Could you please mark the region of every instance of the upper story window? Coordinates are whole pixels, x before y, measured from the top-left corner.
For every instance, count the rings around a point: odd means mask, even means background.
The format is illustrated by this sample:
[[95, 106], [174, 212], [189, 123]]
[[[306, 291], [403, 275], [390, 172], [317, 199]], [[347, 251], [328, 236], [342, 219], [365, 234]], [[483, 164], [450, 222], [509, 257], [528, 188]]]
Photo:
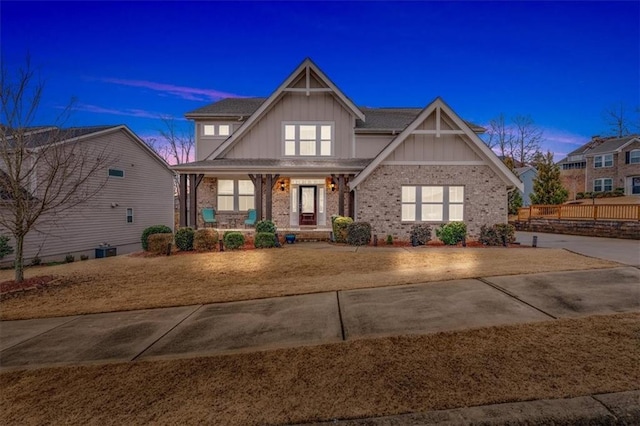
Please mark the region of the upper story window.
[[108, 168], [108, 176], [113, 177], [125, 178], [124, 177], [124, 170], [118, 169], [114, 169], [110, 168], [109, 170]]
[[586, 167], [586, 163], [584, 162], [575, 162], [573, 163], [566, 163], [562, 164], [562, 169], [564, 170], [583, 169]]
[[603, 154], [605, 155], [595, 156], [594, 159], [594, 167], [597, 168], [608, 167], [612, 167], [613, 165], [613, 154]]
[[627, 163], [630, 164], [639, 164], [640, 162], [640, 150], [636, 149], [631, 151], [627, 153], [628, 157], [628, 159]]
[[217, 207], [219, 211], [246, 211], [254, 208], [254, 184], [249, 180], [218, 179]]
[[420, 221], [424, 222], [433, 221], [439, 222], [462, 221], [464, 217], [464, 186], [408, 186], [402, 186], [401, 204], [401, 221]]
[[333, 156], [333, 141], [334, 135], [332, 123], [293, 123], [284, 125], [284, 156]]
[[230, 135], [231, 131], [231, 126], [228, 124], [202, 124], [202, 136], [211, 136], [226, 137]]

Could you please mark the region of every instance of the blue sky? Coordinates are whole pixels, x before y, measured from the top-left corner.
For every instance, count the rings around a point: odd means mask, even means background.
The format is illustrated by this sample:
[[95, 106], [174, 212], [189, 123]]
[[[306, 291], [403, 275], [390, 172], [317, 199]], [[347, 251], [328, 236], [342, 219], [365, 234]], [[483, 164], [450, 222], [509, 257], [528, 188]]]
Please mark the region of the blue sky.
[[622, 101], [631, 111], [640, 104], [640, 2], [256, 2], [0, 2], [0, 45], [4, 64], [11, 69], [23, 64], [28, 51], [47, 87], [38, 119], [40, 124], [50, 123], [72, 96], [78, 100], [70, 125], [126, 124], [142, 137], [155, 136], [161, 126], [158, 115], [171, 115], [182, 119], [184, 113], [227, 96], [268, 96], [305, 57], [311, 57], [356, 104], [364, 106], [424, 106], [439, 95], [464, 118], [483, 125], [501, 112], [508, 116], [527, 113], [544, 129], [547, 139], [544, 146], [561, 156], [585, 142], [591, 135], [607, 133], [602, 113], [605, 108]]

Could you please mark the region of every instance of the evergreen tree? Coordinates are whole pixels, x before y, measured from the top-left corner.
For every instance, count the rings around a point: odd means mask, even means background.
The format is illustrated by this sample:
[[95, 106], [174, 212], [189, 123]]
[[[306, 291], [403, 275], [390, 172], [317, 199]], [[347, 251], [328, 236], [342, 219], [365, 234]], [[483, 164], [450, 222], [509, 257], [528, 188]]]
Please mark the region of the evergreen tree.
[[523, 203], [522, 195], [519, 190], [515, 189], [509, 193], [508, 200], [508, 212], [510, 215], [514, 215], [518, 214], [518, 210], [522, 207]]
[[550, 151], [545, 155], [540, 154], [535, 158], [535, 163], [538, 173], [533, 182], [533, 192], [530, 196], [532, 204], [543, 204], [554, 205], [564, 203], [568, 198], [568, 191], [562, 185], [560, 178], [560, 167], [553, 162], [553, 155]]

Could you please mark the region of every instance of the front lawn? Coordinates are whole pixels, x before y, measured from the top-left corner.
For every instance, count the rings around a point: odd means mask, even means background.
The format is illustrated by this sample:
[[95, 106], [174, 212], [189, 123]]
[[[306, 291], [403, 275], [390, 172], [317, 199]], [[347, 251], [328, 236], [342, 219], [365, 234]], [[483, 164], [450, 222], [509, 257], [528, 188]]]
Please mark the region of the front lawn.
[[[153, 257], [120, 256], [46, 267], [35, 267], [26, 269], [26, 277], [49, 275], [56, 277], [62, 284], [3, 297], [0, 306], [2, 320], [21, 319], [212, 303], [299, 294], [489, 276], [614, 267], [616, 263], [586, 257], [560, 249], [524, 248], [456, 248], [452, 247], [408, 249], [401, 248], [387, 249], [369, 248], [355, 252], [350, 247], [321, 244], [298, 244], [279, 249], [221, 252]], [[0, 272], [0, 281], [11, 280], [14, 274], [10, 269]]]

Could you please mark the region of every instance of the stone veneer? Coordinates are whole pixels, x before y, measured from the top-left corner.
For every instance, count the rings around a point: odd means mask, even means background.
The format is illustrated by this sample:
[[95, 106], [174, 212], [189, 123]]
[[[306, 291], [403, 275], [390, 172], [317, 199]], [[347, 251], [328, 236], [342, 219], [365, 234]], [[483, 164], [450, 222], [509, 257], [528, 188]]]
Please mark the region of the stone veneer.
[[[400, 240], [408, 240], [410, 229], [414, 222], [401, 222], [401, 185], [461, 185], [465, 186], [464, 221], [467, 225], [468, 235], [474, 239], [478, 237], [481, 225], [486, 224], [507, 223], [507, 185], [487, 166], [431, 166], [381, 165], [370, 174], [358, 187], [356, 200], [357, 208], [357, 220], [368, 222], [372, 225], [372, 232], [382, 238], [389, 234]], [[435, 239], [435, 228], [442, 224], [441, 222], [431, 222]]]

